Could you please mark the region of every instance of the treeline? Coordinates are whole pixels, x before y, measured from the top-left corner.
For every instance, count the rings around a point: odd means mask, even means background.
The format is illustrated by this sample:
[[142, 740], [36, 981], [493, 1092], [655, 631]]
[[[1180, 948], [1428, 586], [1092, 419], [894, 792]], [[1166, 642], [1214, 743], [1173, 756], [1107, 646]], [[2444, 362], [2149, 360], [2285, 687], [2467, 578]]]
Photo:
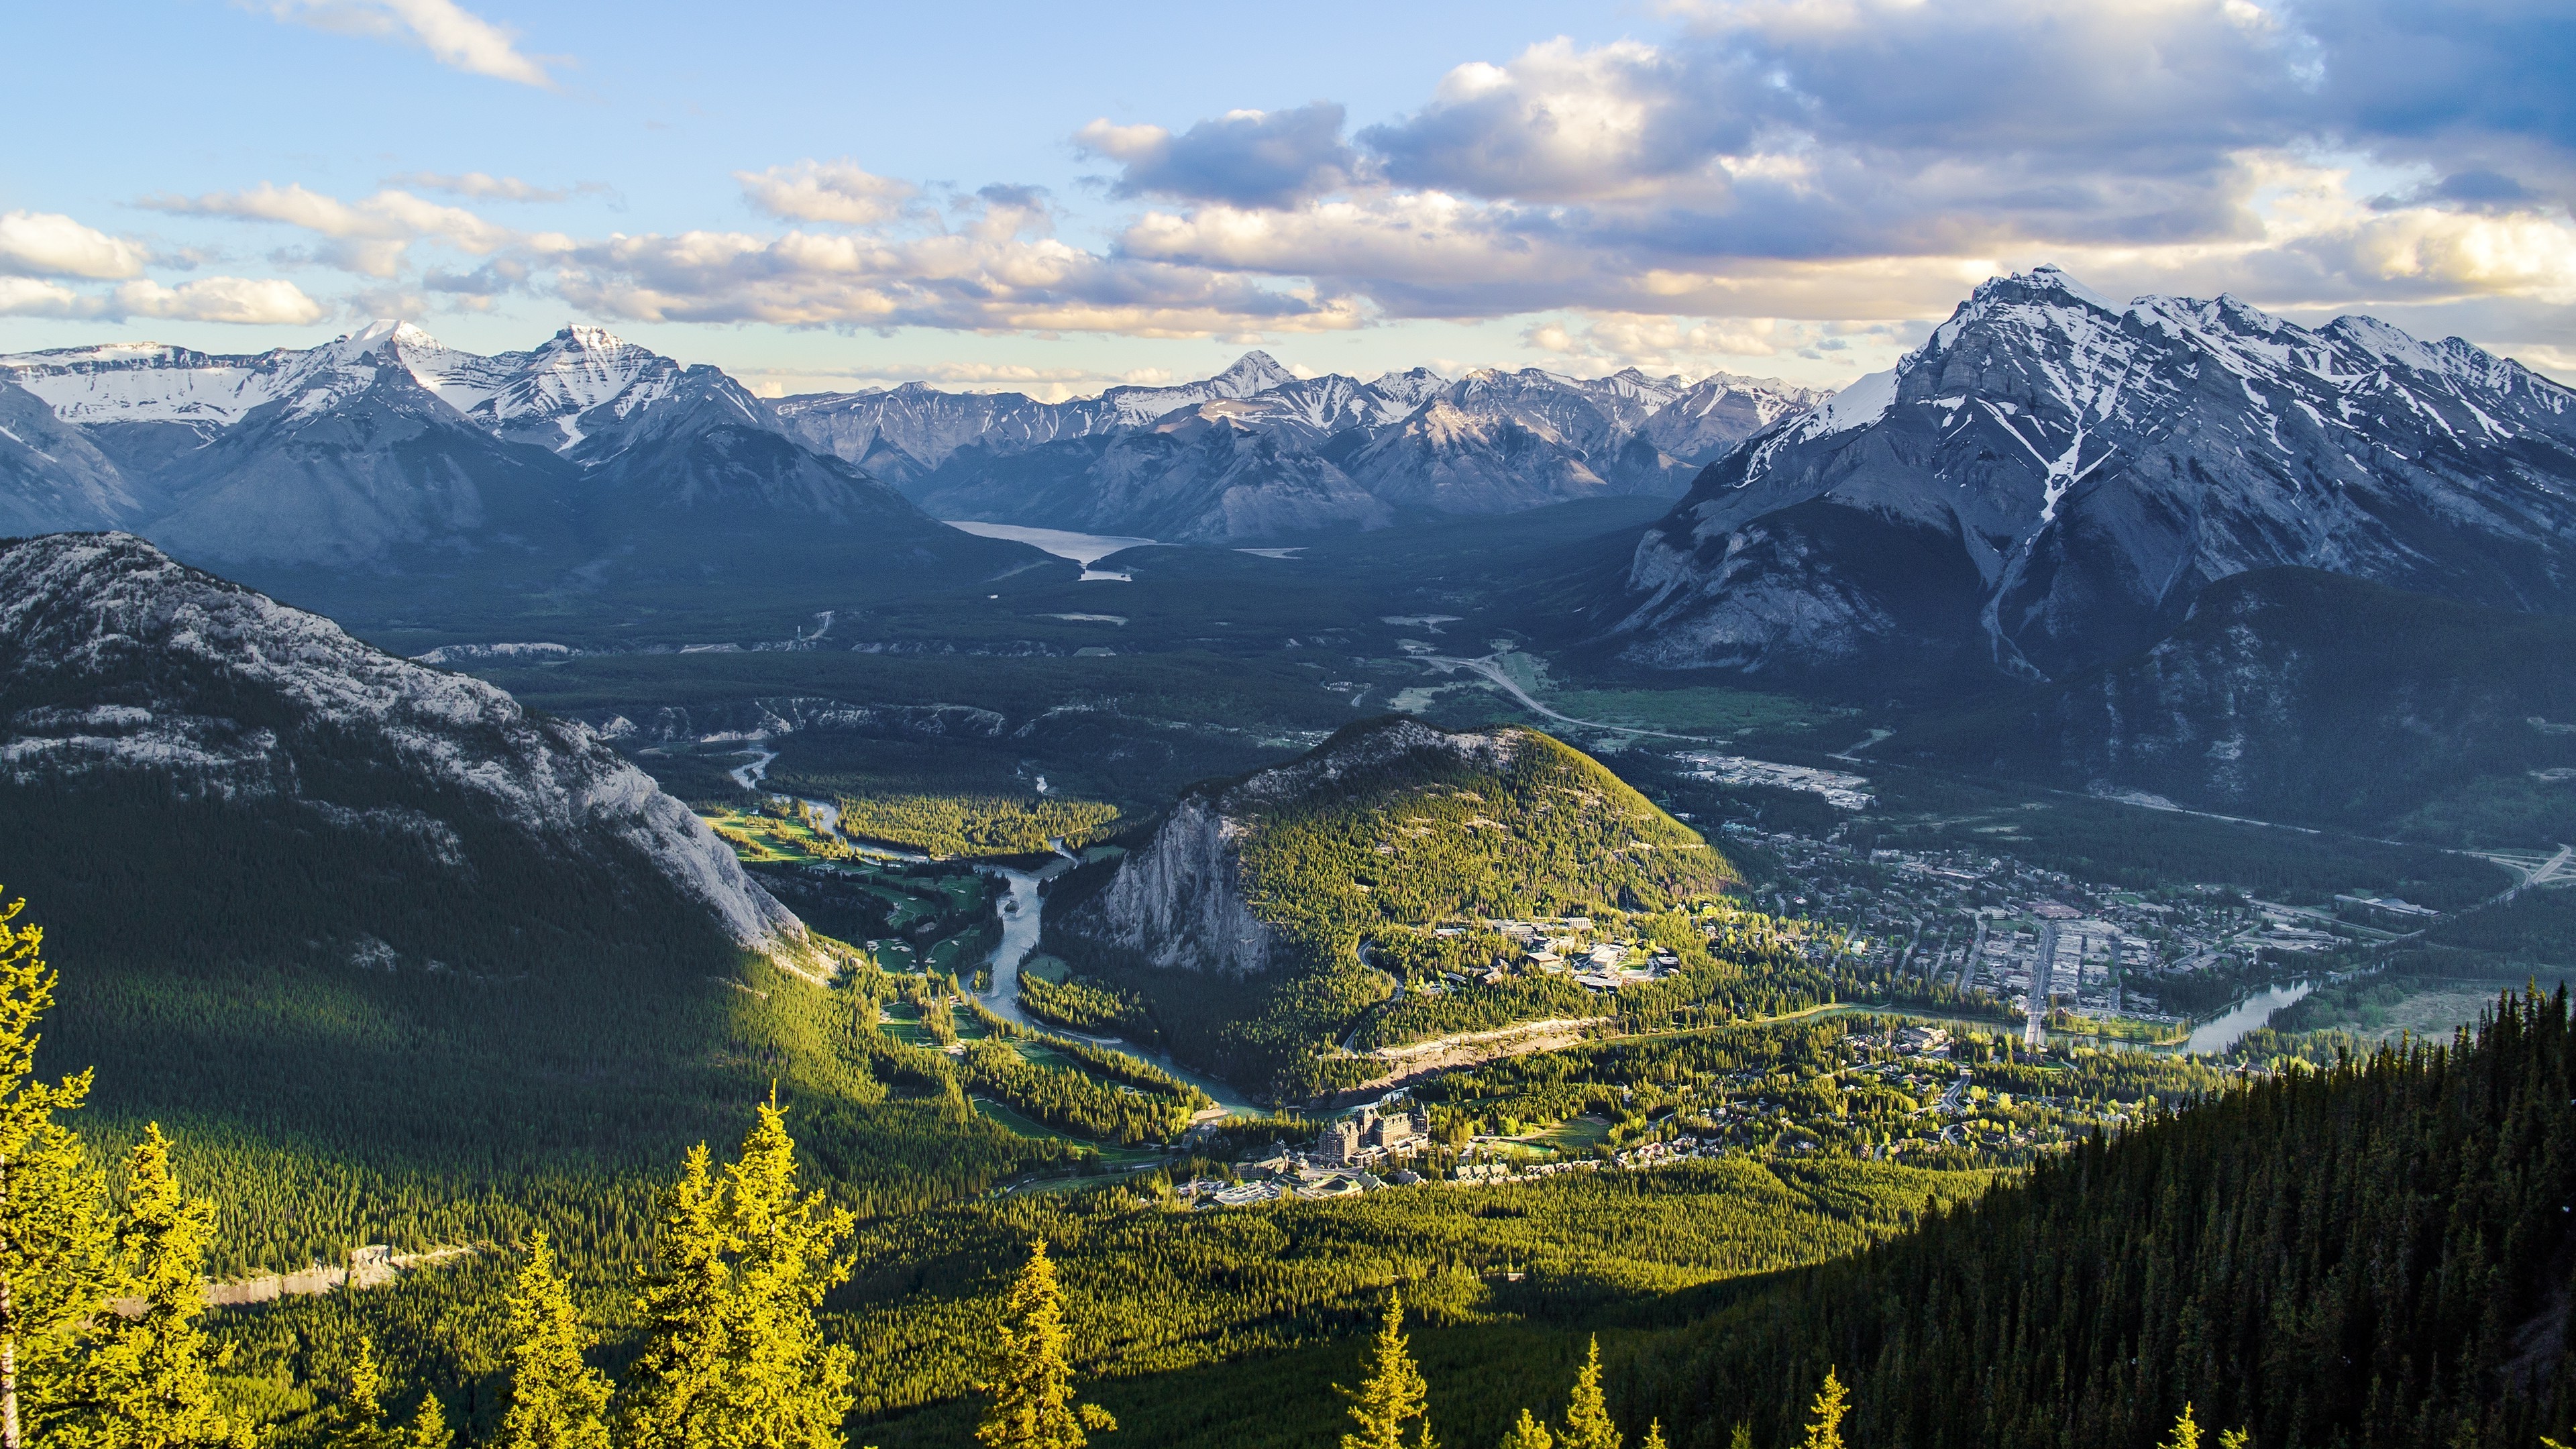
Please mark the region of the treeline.
[[1052, 982], [1023, 968], [1019, 977], [1018, 1002], [1029, 1015], [1069, 1029], [1089, 1031], [1149, 1031], [1153, 1028], [1144, 1002], [1132, 993], [1122, 992], [1096, 980], [1071, 975], [1063, 982]]
[[1121, 812], [1106, 802], [1055, 797], [897, 794], [841, 797], [840, 829], [858, 838], [914, 848], [936, 856], [957, 856], [1042, 853], [1058, 838], [1075, 847], [1112, 830]]
[[1783, 1441], [1801, 1386], [1836, 1364], [1852, 1383], [1855, 1444], [2026, 1449], [2072, 1444], [2151, 1449], [2191, 1404], [2204, 1422], [2249, 1428], [2254, 1445], [2395, 1449], [2532, 1444], [2576, 1416], [2576, 1372], [2562, 1335], [2576, 1168], [2567, 998], [2507, 1000], [2470, 1046], [2386, 1051], [2323, 1071], [2288, 1073], [2041, 1165], [2029, 1179], [1888, 1245], [1743, 1295], [1677, 1340], [1634, 1355], [1614, 1378], [1626, 1421], [1661, 1418], [1679, 1446], [1722, 1446], [1739, 1417], [1766, 1443]]

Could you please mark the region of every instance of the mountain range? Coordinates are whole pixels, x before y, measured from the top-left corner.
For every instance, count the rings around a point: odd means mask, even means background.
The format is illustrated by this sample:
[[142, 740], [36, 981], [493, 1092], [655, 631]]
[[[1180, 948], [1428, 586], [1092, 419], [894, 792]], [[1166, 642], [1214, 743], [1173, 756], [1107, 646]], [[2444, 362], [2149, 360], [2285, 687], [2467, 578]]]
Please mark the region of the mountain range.
[[1987, 281], [1896, 368], [1861, 379], [1815, 410], [1771, 426], [1701, 474], [1684, 500], [1636, 544], [1612, 636], [1628, 660], [1651, 666], [1762, 670], [1957, 665], [2050, 679], [2142, 649], [2176, 627], [2208, 584], [2259, 567], [2302, 566], [2495, 609], [2565, 612], [2576, 606], [2576, 392], [2457, 338], [2430, 344], [2366, 316], [2304, 329], [2229, 297], [2107, 299], [2052, 267]]
[[1743, 437], [1821, 402], [1822, 392], [1719, 372], [1694, 383], [1676, 375], [1653, 379], [1633, 369], [1589, 381], [1547, 371], [1478, 369], [1452, 381], [1421, 367], [1365, 381], [1337, 374], [1301, 379], [1256, 350], [1211, 379], [1170, 387], [1116, 387], [1089, 398], [1046, 404], [1019, 394], [952, 394], [922, 385], [789, 397], [777, 411], [809, 442], [882, 477], [939, 517], [1152, 537], [1175, 542], [1226, 543], [1334, 527], [1372, 528], [1409, 516], [1501, 513], [1604, 494], [1671, 494]]
[[717, 368], [679, 364], [593, 328], [567, 328], [534, 350], [487, 357], [448, 348], [410, 324], [381, 323], [313, 349], [222, 356], [148, 343], [62, 350], [0, 358], [0, 521], [16, 532], [128, 529], [199, 563], [289, 594], [340, 601], [354, 585], [378, 583], [412, 595], [590, 594], [626, 582], [649, 590], [679, 580], [758, 578], [792, 562], [834, 582], [894, 582], [927, 574], [978, 577], [1043, 561], [1032, 549], [949, 530], [858, 468], [802, 445], [767, 405]]
[[552, 600], [702, 582], [761, 584], [792, 563], [811, 577], [883, 592], [980, 579], [1046, 562], [1029, 548], [940, 526], [940, 517], [1211, 542], [1385, 524], [1409, 515], [1497, 513], [1611, 492], [1669, 492], [1743, 434], [1812, 405], [1820, 393], [1721, 374], [1694, 384], [1630, 372], [1591, 382], [1539, 371], [1298, 378], [1256, 351], [1213, 378], [1171, 387], [1121, 387], [1070, 403], [904, 387], [765, 402], [717, 367], [685, 365], [592, 327], [568, 326], [534, 349], [487, 356], [449, 348], [411, 324], [381, 321], [319, 347], [227, 356], [144, 342], [0, 356], [0, 527], [16, 533], [128, 529], [198, 563], [340, 612], [388, 577], [405, 593]]

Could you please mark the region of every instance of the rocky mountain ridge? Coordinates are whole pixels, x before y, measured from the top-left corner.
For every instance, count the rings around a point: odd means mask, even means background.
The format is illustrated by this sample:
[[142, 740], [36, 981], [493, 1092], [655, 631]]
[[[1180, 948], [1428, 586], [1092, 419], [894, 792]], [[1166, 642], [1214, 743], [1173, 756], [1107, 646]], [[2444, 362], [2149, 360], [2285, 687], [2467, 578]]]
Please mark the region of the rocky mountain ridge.
[[1824, 394], [1775, 381], [1716, 374], [1695, 383], [1628, 370], [1599, 380], [1535, 370], [1477, 370], [1451, 381], [1420, 368], [1365, 381], [1337, 374], [1300, 379], [1257, 350], [1209, 380], [1168, 388], [1114, 388], [1096, 397], [1046, 404], [1019, 394], [942, 393], [921, 384], [783, 399], [778, 412], [810, 442], [877, 473], [937, 516], [1217, 544], [1331, 527], [1377, 527], [1404, 513], [1493, 514], [1611, 493], [1669, 493], [1745, 435], [1815, 404]]
[[2365, 316], [2304, 329], [2235, 300], [2143, 297], [2117, 305], [2051, 267], [1982, 283], [1921, 348], [1800, 418], [1776, 424], [1705, 472], [1676, 510], [1642, 537], [1628, 571], [1618, 640], [1630, 660], [1662, 667], [1855, 667], [1872, 660], [1947, 660], [2046, 678], [2143, 647], [2176, 624], [2208, 583], [2249, 569], [2287, 565], [2322, 569], [2482, 605], [2523, 611], [2576, 608], [2576, 393], [2456, 338], [2428, 344]]
[[178, 563], [142, 539], [114, 534], [61, 534], [0, 545], [0, 779], [12, 788], [84, 799], [140, 790], [156, 798], [250, 811], [318, 837], [303, 848], [330, 851], [329, 840], [389, 841], [414, 856], [420, 869], [466, 886], [505, 866], [494, 845], [676, 898], [735, 945], [793, 965], [812, 952], [803, 925], [747, 876], [712, 830], [582, 724], [530, 714], [498, 688], [373, 650], [328, 621]]
[[[767, 405], [718, 368], [683, 365], [591, 327], [567, 327], [536, 349], [487, 357], [447, 348], [412, 325], [382, 322], [314, 349], [226, 357], [149, 344], [70, 349], [0, 359], [0, 521], [23, 533], [120, 528], [266, 585], [334, 600], [402, 576], [454, 580], [462, 594], [594, 592], [618, 580], [651, 588], [748, 574], [765, 579], [790, 560], [839, 569], [897, 561], [981, 577], [1040, 560], [1033, 550], [948, 529], [860, 469], [802, 443]], [[416, 601], [419, 590], [395, 587], [392, 608]]]

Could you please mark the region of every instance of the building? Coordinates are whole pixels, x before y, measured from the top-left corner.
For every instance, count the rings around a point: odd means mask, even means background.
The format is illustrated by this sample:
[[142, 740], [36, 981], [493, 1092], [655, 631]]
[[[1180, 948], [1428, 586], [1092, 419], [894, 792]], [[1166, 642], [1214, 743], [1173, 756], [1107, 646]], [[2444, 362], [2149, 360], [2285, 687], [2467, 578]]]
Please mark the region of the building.
[[1416, 1150], [1428, 1140], [1428, 1115], [1418, 1106], [1406, 1111], [1383, 1111], [1377, 1107], [1363, 1107], [1353, 1114], [1324, 1125], [1313, 1154], [1319, 1162], [1336, 1165], [1354, 1165]]

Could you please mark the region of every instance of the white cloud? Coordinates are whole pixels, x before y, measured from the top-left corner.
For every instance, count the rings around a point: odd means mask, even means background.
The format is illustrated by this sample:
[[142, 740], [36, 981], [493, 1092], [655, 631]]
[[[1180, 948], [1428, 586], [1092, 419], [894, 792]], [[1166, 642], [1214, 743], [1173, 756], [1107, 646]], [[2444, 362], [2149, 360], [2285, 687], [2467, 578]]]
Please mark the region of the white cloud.
[[473, 255], [486, 255], [525, 239], [518, 232], [493, 224], [465, 209], [429, 201], [403, 191], [387, 189], [353, 203], [308, 190], [300, 184], [281, 187], [265, 183], [249, 190], [194, 197], [163, 196], [146, 198], [141, 205], [167, 213], [283, 223], [311, 232], [329, 240], [314, 259], [371, 278], [390, 278], [398, 273], [414, 242], [431, 238]]
[[149, 258], [143, 245], [93, 229], [61, 214], [14, 211], [0, 214], [0, 272], [23, 277], [70, 277], [110, 279], [137, 276]]
[[14, 276], [0, 276], [0, 315], [40, 317], [74, 317], [95, 315], [96, 300], [57, 282]]
[[[564, 201], [571, 193], [569, 189], [539, 187], [515, 177], [496, 177], [480, 172], [453, 174], [414, 172], [388, 178], [389, 182], [479, 199], [549, 203]], [[582, 190], [597, 189], [586, 185]]]
[[569, 301], [604, 315], [644, 321], [759, 322], [791, 326], [926, 327], [1041, 332], [1102, 332], [1154, 337], [1232, 336], [1251, 330], [1301, 331], [1343, 329], [1363, 321], [1357, 306], [1292, 285], [1271, 285], [1201, 269], [1105, 258], [1055, 239], [977, 231], [908, 238], [792, 232], [779, 237], [710, 232], [615, 237], [576, 246], [559, 269], [556, 287]]
[[127, 316], [251, 325], [308, 325], [323, 319], [327, 310], [289, 280], [211, 277], [187, 282], [173, 288], [145, 278], [120, 284], [113, 294], [113, 312]]
[[877, 176], [846, 160], [823, 162], [806, 160], [791, 166], [773, 167], [763, 172], [735, 172], [747, 201], [764, 213], [784, 219], [868, 226], [895, 220], [919, 190], [907, 182]]
[[118, 321], [139, 318], [267, 326], [310, 325], [326, 316], [328, 311], [289, 280], [208, 277], [171, 287], [150, 279], [128, 280], [103, 292], [79, 291], [56, 282], [0, 276], [0, 315], [82, 318]]
[[513, 34], [448, 0], [263, 0], [255, 6], [282, 20], [340, 33], [412, 44], [427, 50], [439, 63], [458, 70], [545, 89], [556, 86], [543, 63], [518, 51]]

